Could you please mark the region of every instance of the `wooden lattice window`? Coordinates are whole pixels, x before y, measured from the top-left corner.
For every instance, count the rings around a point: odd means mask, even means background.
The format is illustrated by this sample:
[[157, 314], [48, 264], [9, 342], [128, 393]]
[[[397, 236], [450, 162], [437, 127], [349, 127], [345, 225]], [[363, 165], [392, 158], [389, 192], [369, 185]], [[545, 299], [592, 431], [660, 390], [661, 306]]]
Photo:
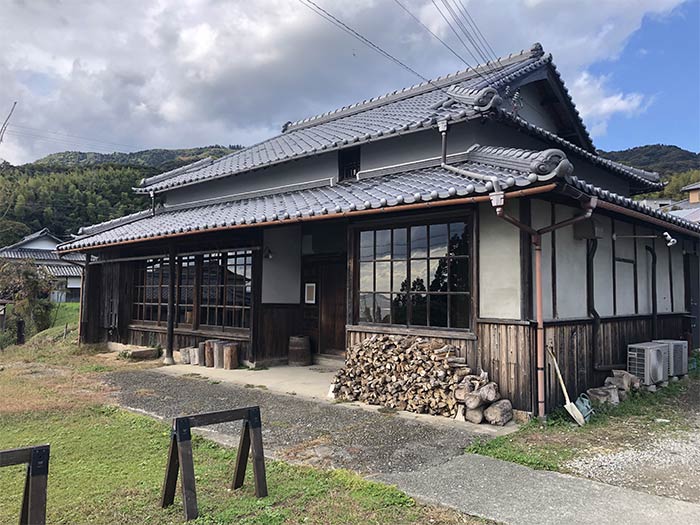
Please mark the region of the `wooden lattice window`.
[[132, 305], [132, 319], [138, 321], [164, 323], [167, 319], [169, 266], [167, 257], [163, 259], [150, 259], [142, 262], [137, 268], [135, 277], [134, 298]]
[[252, 250], [237, 250], [228, 252], [207, 254], [203, 256], [200, 310], [200, 326], [204, 327], [235, 328], [250, 328], [252, 295]]
[[377, 323], [410, 326], [423, 326], [466, 329], [470, 327], [471, 310], [470, 222], [456, 221], [451, 223], [420, 224], [397, 228], [360, 231], [359, 236], [359, 273], [356, 291], [359, 295], [358, 322]]

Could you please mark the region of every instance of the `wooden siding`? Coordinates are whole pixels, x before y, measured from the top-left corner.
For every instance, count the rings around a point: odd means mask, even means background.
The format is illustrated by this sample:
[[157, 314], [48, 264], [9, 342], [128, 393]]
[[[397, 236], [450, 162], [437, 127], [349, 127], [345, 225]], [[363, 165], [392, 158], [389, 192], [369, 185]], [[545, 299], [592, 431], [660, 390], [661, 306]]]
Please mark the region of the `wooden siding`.
[[474, 368], [479, 367], [489, 373], [489, 378], [497, 383], [503, 397], [510, 399], [515, 409], [527, 411], [532, 411], [532, 376], [530, 372], [534, 365], [534, 345], [535, 330], [527, 323], [510, 324], [506, 322], [481, 322], [477, 322], [477, 341], [472, 350], [467, 356], [467, 363]]
[[260, 309], [260, 323], [258, 327], [259, 339], [255, 353], [256, 362], [286, 362], [288, 354], [288, 342], [290, 336], [301, 335], [302, 329], [302, 313], [300, 305], [294, 304], [261, 304]]
[[[552, 349], [556, 357], [570, 396], [574, 399], [588, 388], [601, 386], [610, 372], [605, 370], [594, 370], [597, 365], [626, 368], [626, 345], [652, 340], [652, 316], [631, 316], [633, 317], [602, 318], [597, 339], [599, 363], [595, 363], [593, 351], [593, 321], [588, 319], [545, 323], [545, 345]], [[670, 314], [658, 316], [658, 338], [684, 339], [687, 321], [686, 316], [682, 314]], [[548, 413], [564, 403], [564, 397], [558, 382], [553, 364], [547, 354], [546, 363], [546, 404]]]

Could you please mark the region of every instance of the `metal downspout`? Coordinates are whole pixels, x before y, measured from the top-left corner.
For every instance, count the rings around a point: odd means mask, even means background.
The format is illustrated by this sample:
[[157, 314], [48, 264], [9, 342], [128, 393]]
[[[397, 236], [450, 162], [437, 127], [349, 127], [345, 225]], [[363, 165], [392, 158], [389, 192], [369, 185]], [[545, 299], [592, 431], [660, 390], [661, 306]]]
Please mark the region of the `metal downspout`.
[[657, 299], [657, 284], [656, 275], [657, 257], [655, 247], [646, 245], [645, 248], [651, 255], [652, 259], [652, 266], [651, 270], [652, 276], [651, 281], [652, 291], [652, 339], [658, 339], [658, 322]]
[[597, 204], [597, 200], [594, 196], [587, 204], [585, 213], [549, 226], [536, 230], [507, 214], [502, 205], [498, 206], [494, 204], [497, 216], [529, 234], [535, 249], [535, 288], [537, 332], [536, 345], [537, 380], [537, 414], [539, 419], [545, 419], [545, 353], [543, 307], [542, 282], [542, 256], [541, 239], [542, 235], [586, 219], [590, 218]]

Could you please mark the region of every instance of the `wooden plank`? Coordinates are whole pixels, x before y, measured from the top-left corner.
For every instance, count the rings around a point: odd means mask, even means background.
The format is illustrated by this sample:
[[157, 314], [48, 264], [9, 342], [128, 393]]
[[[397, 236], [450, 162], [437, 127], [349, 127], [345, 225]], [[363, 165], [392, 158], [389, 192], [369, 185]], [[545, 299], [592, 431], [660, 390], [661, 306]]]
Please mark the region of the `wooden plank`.
[[176, 421], [176, 428], [175, 432], [177, 441], [177, 448], [180, 470], [181, 486], [185, 519], [187, 521], [198, 518], [198, 509], [196, 491], [196, 485], [193, 460], [190, 426], [187, 418], [178, 418]]
[[172, 431], [166, 467], [166, 471], [162, 488], [161, 497], [161, 507], [165, 508], [173, 504], [176, 490], [176, 486], [179, 468], [178, 446], [174, 431], [173, 433]]
[[10, 466], [19, 464], [28, 463], [31, 461], [31, 454], [34, 447], [24, 447], [20, 448], [11, 449], [0, 451], [0, 467]]
[[247, 465], [251, 443], [250, 434], [250, 424], [247, 419], [243, 421], [237, 454], [232, 485], [232, 489], [237, 489], [243, 486]]
[[250, 410], [249, 428], [251, 445], [253, 460], [253, 467], [255, 486], [255, 493], [257, 497], [266, 497], [268, 493], [266, 478], [264, 455], [261, 428], [260, 409], [256, 407]]
[[216, 424], [244, 419], [248, 419], [250, 413], [257, 407], [245, 407], [236, 409], [221, 411], [199, 414], [185, 417], [188, 421], [191, 428]]

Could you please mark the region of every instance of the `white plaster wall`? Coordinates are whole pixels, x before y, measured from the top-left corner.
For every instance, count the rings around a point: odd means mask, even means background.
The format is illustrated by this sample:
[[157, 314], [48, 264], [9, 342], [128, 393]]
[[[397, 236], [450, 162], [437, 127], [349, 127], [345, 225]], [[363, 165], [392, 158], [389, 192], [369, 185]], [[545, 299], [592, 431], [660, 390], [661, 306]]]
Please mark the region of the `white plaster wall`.
[[[553, 315], [552, 307], [551, 250], [551, 235], [547, 234], [543, 236], [542, 249], [542, 279], [543, 301], [543, 315], [545, 319], [551, 319]], [[551, 209], [551, 202], [536, 199], [531, 202], [531, 224], [534, 229], [538, 229], [552, 224]], [[535, 264], [534, 251], [533, 249], [532, 271], [533, 295], [535, 292]], [[533, 305], [535, 304], [535, 300], [533, 296]]]
[[247, 192], [264, 190], [281, 186], [337, 177], [338, 171], [337, 152], [331, 152], [320, 155], [306, 158], [251, 172], [193, 185], [170, 191], [165, 194], [166, 203], [171, 205], [211, 198], [215, 198]]
[[31, 240], [31, 241], [21, 244], [21, 247], [27, 249], [55, 250], [57, 243], [50, 238], [46, 237], [39, 237], [41, 238]]
[[[573, 225], [555, 231], [556, 271], [556, 284], [557, 312], [558, 318], [578, 318], [587, 316], [586, 281], [586, 240], [575, 240]], [[555, 211], [555, 222], [560, 222], [581, 213], [581, 210], [556, 204]]]
[[81, 280], [80, 277], [68, 277], [67, 280], [67, 288], [80, 288], [81, 284]]
[[598, 245], [593, 265], [594, 269], [594, 300], [595, 308], [600, 316], [612, 316], [614, 312], [613, 307], [613, 281], [612, 277], [613, 273], [612, 258], [612, 222], [610, 218], [603, 216], [596, 216], [594, 213], [594, 219], [600, 227], [602, 231], [602, 238], [598, 238]]
[[263, 258], [262, 277], [262, 303], [289, 304], [300, 304], [301, 276], [301, 225], [295, 225], [286, 227], [264, 229], [263, 247], [270, 250], [272, 254], [272, 259]]
[[[638, 296], [638, 313], [647, 315], [652, 313], [651, 263], [651, 256], [645, 247], [648, 246], [653, 246], [653, 241], [649, 239], [638, 239], [636, 244], [637, 254], [637, 274]], [[637, 226], [636, 232], [637, 236], [656, 235], [655, 231], [651, 229]]]
[[670, 260], [669, 255], [669, 251], [665, 243], [662, 239], [654, 239], [654, 245], [657, 256], [657, 309], [658, 313], [667, 313], [671, 312], [671, 295], [669, 271]]
[[674, 312], [682, 312], [686, 311], [685, 302], [685, 289], [684, 266], [683, 253], [680, 240], [676, 245], [671, 248], [671, 260], [673, 279], [673, 284]]
[[[626, 262], [622, 262], [618, 260], [615, 264], [616, 272], [616, 291], [617, 315], [630, 315], [635, 314], [634, 279], [634, 265]], [[635, 240], [632, 238], [618, 238], [615, 242], [615, 255], [617, 259], [621, 259], [634, 260], [635, 252]], [[629, 236], [634, 235], [634, 229], [630, 223], [619, 221], [615, 221], [615, 233], [619, 236]]]
[[[483, 318], [520, 319], [521, 280], [520, 275], [520, 230], [497, 217], [490, 203], [481, 203], [479, 207], [479, 244], [478, 248], [479, 290], [479, 316]], [[507, 202], [506, 211], [515, 217], [519, 217], [519, 202], [512, 200]]]

